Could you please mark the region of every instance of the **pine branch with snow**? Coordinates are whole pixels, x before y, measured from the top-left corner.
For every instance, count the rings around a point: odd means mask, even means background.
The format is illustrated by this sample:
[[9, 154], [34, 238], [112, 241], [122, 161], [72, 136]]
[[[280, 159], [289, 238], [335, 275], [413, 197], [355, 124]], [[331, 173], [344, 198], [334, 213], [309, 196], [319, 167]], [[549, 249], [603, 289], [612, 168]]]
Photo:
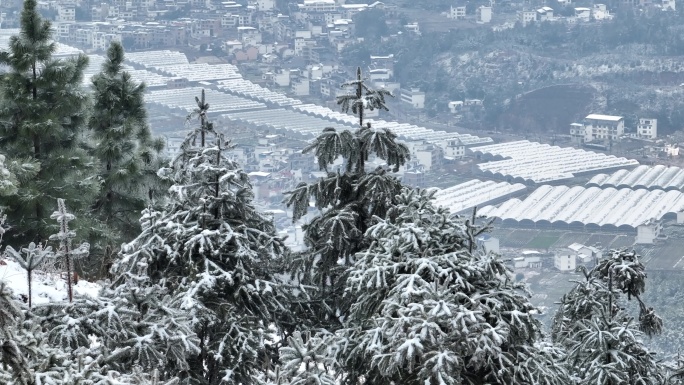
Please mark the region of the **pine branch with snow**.
[[252, 383], [262, 377], [274, 358], [273, 336], [269, 328], [281, 315], [287, 312], [280, 286], [275, 280], [273, 268], [285, 252], [283, 241], [277, 237], [271, 219], [254, 208], [252, 187], [248, 175], [226, 154], [230, 145], [206, 118], [207, 101], [197, 97], [199, 126], [189, 134], [181, 147], [181, 153], [158, 174], [172, 183], [169, 202], [161, 212], [153, 209], [145, 210], [141, 219], [142, 231], [136, 239], [123, 247], [122, 253], [112, 270], [118, 283], [133, 279], [144, 271], [150, 285], [157, 285], [169, 295], [168, 307], [189, 317], [189, 326], [199, 341], [198, 350], [188, 349], [187, 370], [183, 371], [193, 381], [209, 384], [230, 383]]
[[[397, 135], [387, 129], [375, 129], [369, 124], [363, 125], [363, 113], [365, 109], [386, 108], [384, 104], [385, 91], [374, 92], [365, 85], [359, 70], [356, 81], [342, 85], [356, 88], [356, 94], [341, 97], [337, 100], [345, 111], [351, 108], [353, 112], [359, 114], [360, 126], [355, 132], [327, 128], [302, 151], [315, 153], [320, 170], [327, 172], [326, 176], [311, 184], [301, 183], [294, 189], [286, 193], [285, 202], [293, 211], [293, 222], [306, 215], [312, 200], [320, 214], [303, 226], [307, 250], [292, 256], [288, 264], [288, 269], [296, 285], [302, 288], [293, 299], [299, 319], [313, 327], [338, 328], [348, 311], [343, 295], [347, 267], [353, 262], [355, 254], [368, 245], [364, 235], [374, 217], [385, 218], [402, 186], [400, 182], [390, 171], [396, 172], [409, 160], [409, 151], [405, 144], [399, 142]], [[367, 170], [367, 163], [372, 160], [381, 160], [384, 164]], [[339, 159], [343, 165], [336, 170], [331, 169]]]
[[41, 244], [36, 245], [35, 243], [31, 242], [28, 247], [22, 248], [20, 253], [10, 246], [7, 246], [5, 250], [5, 255], [9, 256], [19, 263], [20, 266], [27, 272], [28, 290], [28, 304], [29, 310], [32, 306], [32, 274], [39, 266], [43, 265], [46, 261], [54, 256], [51, 245], [44, 248]]
[[[613, 250], [591, 270], [583, 270], [584, 279], [576, 283], [575, 287], [561, 299], [559, 308], [554, 318], [552, 336], [555, 341], [564, 346], [568, 353], [565, 363], [582, 384], [661, 384], [665, 379], [665, 368], [659, 363], [643, 341], [643, 335], [651, 335], [660, 333], [663, 326], [661, 318], [640, 299], [645, 289], [646, 269], [635, 252]], [[632, 299], [637, 300], [640, 312], [638, 321], [626, 312], [625, 305]]]
[[66, 273], [68, 296], [69, 302], [73, 301], [73, 262], [78, 259], [88, 257], [90, 245], [86, 242], [73, 249], [72, 245], [72, 240], [76, 237], [76, 233], [69, 229], [69, 223], [75, 219], [75, 216], [67, 211], [64, 199], [58, 198], [58, 210], [51, 215], [51, 218], [57, 220], [60, 229], [57, 233], [50, 236], [50, 240], [60, 242], [56, 254], [64, 260]]
[[[543, 342], [540, 323], [535, 317], [538, 311], [529, 301], [525, 286], [512, 280], [512, 273], [497, 255], [469, 251], [468, 225], [460, 218], [455, 218], [445, 209], [435, 207], [432, 202], [434, 191], [403, 188], [384, 218], [377, 216], [364, 234], [369, 246], [356, 253], [348, 269], [344, 295], [350, 306], [341, 328], [332, 333], [323, 331], [301, 341], [294, 339], [295, 347], [282, 352], [283, 368], [300, 368], [305, 356], [324, 373], [335, 377], [337, 384], [482, 384], [486, 383], [563, 385], [572, 382], [567, 371], [556, 363], [564, 358], [564, 352], [556, 346]], [[283, 370], [290, 384], [304, 376], [296, 371]], [[317, 351], [312, 346], [325, 346]]]

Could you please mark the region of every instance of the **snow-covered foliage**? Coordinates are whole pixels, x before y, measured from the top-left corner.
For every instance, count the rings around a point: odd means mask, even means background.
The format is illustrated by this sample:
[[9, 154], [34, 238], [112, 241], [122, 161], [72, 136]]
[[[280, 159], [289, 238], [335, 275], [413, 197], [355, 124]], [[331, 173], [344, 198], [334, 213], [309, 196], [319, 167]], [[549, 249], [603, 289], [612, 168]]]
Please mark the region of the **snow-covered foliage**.
[[98, 188], [94, 170], [96, 164], [86, 151], [89, 145], [84, 134], [87, 93], [81, 88], [83, 73], [89, 59], [84, 54], [72, 59], [57, 59], [52, 56], [56, 46], [52, 38], [53, 29], [49, 21], [41, 17], [36, 0], [25, 0], [20, 19], [20, 33], [11, 37], [8, 50], [0, 53], [0, 63], [9, 68], [0, 79], [0, 146], [12, 165], [10, 169], [19, 181], [16, 194], [6, 196], [0, 195], [0, 205], [5, 206], [12, 237], [5, 240], [16, 248], [23, 247], [31, 241], [44, 240], [53, 232], [54, 226], [48, 219], [57, 196], [68, 200], [70, 208], [79, 214], [79, 222], [71, 224], [75, 228], [80, 228], [79, 236], [86, 237], [91, 226], [88, 215], [80, 215], [80, 211], [89, 207]]
[[289, 385], [336, 385], [336, 381], [334, 376], [327, 370], [333, 367], [334, 361], [329, 354], [328, 340], [319, 336], [312, 337], [309, 333], [303, 338], [300, 332], [295, 332], [292, 336], [288, 337], [288, 344], [280, 349], [280, 359], [284, 364], [278, 373], [276, 373], [277, 380], [282, 379], [287, 379]]
[[[528, 300], [524, 285], [515, 282], [510, 271], [495, 254], [470, 253], [469, 224], [459, 218], [453, 219], [446, 209], [434, 207], [432, 200], [435, 192], [404, 188], [384, 219], [375, 217], [376, 223], [366, 231], [369, 248], [358, 253], [349, 269], [345, 295], [351, 303], [350, 312], [342, 328], [333, 334], [321, 333], [311, 338], [306, 345], [296, 338], [289, 342], [295, 347], [281, 349], [284, 368], [283, 380], [289, 383], [302, 383], [310, 374], [323, 379], [325, 374], [347, 384], [479, 384], [488, 383], [511, 384], [568, 384], [570, 380], [564, 368], [557, 364], [563, 357], [562, 350], [541, 341], [541, 323], [535, 319], [536, 309]], [[314, 369], [306, 374], [301, 370], [293, 370], [299, 364]], [[317, 373], [325, 367], [326, 373]]]
[[75, 219], [75, 216], [67, 211], [64, 199], [59, 198], [58, 200], [58, 210], [51, 215], [51, 218], [57, 220], [59, 227], [58, 232], [50, 236], [50, 240], [59, 242], [59, 246], [56, 253], [58, 259], [63, 260], [66, 271], [68, 296], [70, 303], [73, 298], [73, 261], [79, 259], [83, 258], [88, 256], [90, 246], [86, 241], [76, 248], [72, 247], [72, 240], [76, 237], [76, 233], [69, 228], [69, 223]]
[[14, 195], [17, 191], [17, 186], [18, 182], [15, 175], [7, 169], [5, 162], [5, 156], [0, 154], [0, 195]]
[[385, 104], [385, 96], [393, 96], [388, 90], [382, 89], [372, 89], [367, 86], [361, 74], [361, 68], [357, 66], [357, 77], [355, 80], [342, 84], [342, 88], [348, 88], [353, 92], [346, 95], [337, 96], [337, 102], [345, 113], [351, 110], [354, 114], [359, 116], [359, 127], [363, 127], [364, 119], [364, 111], [368, 110], [372, 111], [376, 109], [388, 110]]
[[[552, 335], [554, 340], [564, 346], [568, 352], [566, 363], [581, 384], [661, 384], [664, 380], [664, 368], [656, 360], [653, 354], [642, 341], [642, 336], [658, 334], [662, 331], [663, 324], [661, 318], [651, 309], [640, 300], [645, 288], [646, 271], [634, 252], [612, 251], [610, 255], [590, 271], [583, 270], [585, 279], [581, 281], [566, 295], [562, 299], [554, 320]], [[639, 316], [637, 321], [625, 311], [626, 302], [633, 299], [639, 303]]]
[[29, 364], [19, 346], [19, 338], [17, 334], [17, 327], [23, 320], [23, 314], [17, 302], [11, 298], [11, 293], [4, 282], [0, 282], [0, 362], [2, 365], [0, 368], [0, 379], [7, 381], [16, 381], [17, 384], [25, 385], [31, 383], [32, 376]]
[[[301, 319], [307, 319], [315, 326], [338, 327], [346, 312], [342, 296], [346, 275], [345, 270], [353, 261], [355, 253], [367, 246], [364, 234], [375, 216], [384, 219], [401, 188], [401, 182], [383, 167], [379, 167], [372, 171], [367, 171], [365, 166], [370, 157], [376, 157], [385, 161], [388, 167], [396, 172], [409, 158], [409, 151], [404, 144], [398, 142], [396, 134], [387, 129], [374, 129], [368, 124], [353, 132], [346, 130], [339, 132], [332, 128], [327, 128], [308, 146], [302, 151], [315, 153], [320, 169], [328, 175], [311, 184], [302, 183], [287, 193], [285, 201], [293, 210], [293, 220], [298, 220], [306, 214], [312, 198], [321, 214], [303, 226], [308, 250], [293, 256], [290, 266], [295, 281], [302, 286], [294, 303], [301, 312]], [[376, 93], [364, 86], [359, 71], [356, 82], [349, 83], [357, 87], [357, 93], [339, 101], [344, 107], [355, 106], [362, 122], [364, 108], [384, 108], [384, 93]], [[329, 169], [340, 157], [343, 161], [343, 167], [337, 171]], [[373, 102], [356, 102], [372, 98]]]
[[98, 176], [102, 186], [93, 207], [102, 222], [106, 223], [108, 231], [102, 237], [99, 253], [107, 253], [107, 248], [116, 253], [120, 244], [135, 237], [140, 231], [138, 220], [141, 212], [160, 191], [160, 180], [155, 173], [161, 165], [160, 153], [163, 148], [163, 141], [153, 138], [147, 123], [147, 115], [144, 98], [145, 85], [135, 83], [128, 72], [123, 70], [124, 52], [122, 45], [117, 42], [112, 42], [101, 71], [93, 77], [94, 107], [88, 123], [96, 142], [94, 153], [101, 163]]
[[48, 258], [52, 258], [54, 255], [51, 246], [44, 247], [40, 244], [37, 245], [32, 242], [26, 247], [21, 249], [21, 252], [15, 250], [10, 246], [7, 247], [4, 253], [12, 258], [26, 271], [27, 275], [28, 291], [27, 296], [29, 309], [32, 305], [32, 274], [34, 270], [45, 263]]
[[167, 168], [160, 170], [160, 175], [172, 182], [170, 201], [162, 212], [151, 209], [145, 211], [141, 220], [142, 232], [135, 240], [123, 247], [121, 258], [115, 264], [112, 271], [123, 281], [148, 275], [138, 284], [157, 285], [168, 293], [170, 300], [169, 307], [190, 317], [190, 324], [199, 339], [199, 349], [189, 357], [184, 382], [210, 384], [254, 384], [270, 362], [268, 327], [284, 309], [279, 288], [273, 281], [271, 267], [284, 253], [283, 241], [275, 236], [275, 229], [270, 219], [255, 209], [249, 177], [228, 156], [228, 144], [206, 119], [207, 104], [203, 96], [197, 100], [200, 125], [186, 139], [177, 158]]

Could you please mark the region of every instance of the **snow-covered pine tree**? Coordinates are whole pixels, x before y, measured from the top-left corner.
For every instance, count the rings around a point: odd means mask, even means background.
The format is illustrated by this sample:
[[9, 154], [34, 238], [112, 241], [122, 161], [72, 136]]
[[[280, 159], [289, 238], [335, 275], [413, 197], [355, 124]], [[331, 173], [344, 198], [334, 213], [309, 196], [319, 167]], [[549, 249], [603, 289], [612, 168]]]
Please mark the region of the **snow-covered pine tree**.
[[345, 95], [337, 96], [337, 102], [341, 107], [343, 111], [347, 112], [351, 109], [353, 113], [359, 115], [359, 127], [364, 127], [364, 110], [371, 110], [379, 109], [389, 111], [385, 104], [385, 96], [393, 96], [388, 90], [382, 89], [372, 89], [365, 84], [365, 80], [362, 76], [361, 68], [357, 66], [356, 79], [342, 84], [342, 88], [351, 89], [352, 93]]
[[27, 271], [28, 291], [28, 306], [30, 310], [32, 306], [32, 275], [35, 270], [44, 263], [45, 260], [53, 255], [51, 246], [44, 247], [40, 244], [36, 245], [35, 243], [31, 242], [28, 247], [22, 248], [20, 253], [10, 246], [6, 246], [5, 254], [17, 261], [22, 268]]
[[[0, 196], [0, 205], [5, 206], [11, 228], [5, 242], [18, 248], [31, 242], [45, 242], [55, 227], [48, 219], [54, 197], [65, 197], [76, 212], [90, 206], [98, 187], [94, 168], [95, 164], [84, 148], [85, 106], [87, 95], [82, 88], [83, 71], [88, 61], [84, 54], [74, 59], [60, 60], [51, 57], [57, 46], [52, 40], [51, 23], [40, 16], [36, 0], [25, 0], [20, 19], [20, 34], [11, 37], [8, 51], [0, 52], [0, 63], [7, 66], [8, 70], [0, 79], [0, 150], [19, 166], [13, 170], [19, 182], [17, 194], [7, 197]], [[89, 226], [79, 234], [86, 236]], [[35, 165], [27, 169], [23, 166], [30, 163]], [[89, 218], [83, 214], [80, 219], [84, 221]]]
[[[387, 212], [394, 204], [402, 185], [396, 177], [384, 167], [380, 166], [373, 170], [366, 170], [366, 162], [373, 157], [383, 160], [394, 173], [410, 158], [408, 148], [397, 140], [397, 136], [388, 129], [373, 129], [370, 124], [363, 125], [363, 110], [381, 108], [385, 109], [384, 98], [387, 92], [370, 90], [364, 83], [359, 68], [356, 80], [342, 86], [355, 87], [355, 93], [337, 98], [345, 111], [350, 108], [359, 115], [360, 127], [354, 132], [347, 130], [339, 132], [332, 128], [327, 128], [308, 146], [302, 151], [315, 153], [320, 169], [328, 175], [311, 184], [301, 183], [294, 190], [287, 192], [285, 201], [293, 210], [293, 222], [306, 215], [311, 198], [321, 213], [304, 226], [307, 251], [293, 255], [289, 265], [295, 282], [300, 288], [292, 303], [299, 309], [299, 317], [303, 324], [335, 330], [347, 312], [342, 296], [346, 277], [345, 271], [353, 261], [355, 254], [369, 245], [364, 235], [374, 217], [385, 218]], [[330, 169], [340, 157], [343, 162], [342, 168], [337, 170]]]
[[326, 365], [341, 383], [350, 384], [521, 384], [569, 384], [570, 380], [565, 370], [556, 362], [562, 358], [562, 351], [542, 341], [540, 322], [535, 317], [537, 310], [529, 301], [523, 284], [516, 283], [511, 272], [497, 255], [469, 252], [468, 226], [459, 218], [454, 219], [446, 209], [435, 207], [432, 202], [433, 191], [404, 188], [384, 219], [376, 217], [376, 223], [366, 231], [369, 247], [358, 253], [349, 271], [346, 296], [353, 300], [345, 326], [332, 337], [324, 335], [316, 337], [326, 341], [329, 354], [335, 357], [336, 366]]
[[279, 381], [286, 380], [282, 384], [297, 385], [336, 385], [336, 379], [329, 371], [334, 367], [335, 361], [331, 356], [327, 342], [327, 338], [318, 335], [313, 337], [307, 331], [304, 337], [297, 331], [287, 338], [287, 345], [280, 349], [280, 358], [284, 365], [276, 370], [273, 383], [282, 383]]
[[0, 380], [6, 382], [13, 381], [20, 385], [31, 385], [34, 383], [33, 374], [29, 362], [20, 349], [19, 345], [20, 339], [18, 335], [19, 330], [24, 317], [19, 304], [11, 298], [11, 293], [4, 282], [0, 282]]
[[[72, 303], [49, 303], [36, 306], [34, 313], [46, 331], [47, 342], [64, 353], [77, 366], [68, 368], [73, 376], [94, 379], [97, 374], [112, 372], [120, 376], [137, 376], [133, 369], [138, 367], [147, 373], [157, 372], [157, 379], [161, 381], [179, 380], [181, 375], [187, 377], [188, 357], [199, 352], [199, 341], [192, 330], [189, 316], [180, 310], [163, 288], [151, 283], [145, 274], [146, 266], [140, 264], [137, 271], [123, 276], [111, 287], [105, 287], [97, 298], [77, 296]], [[91, 369], [85, 368], [84, 363], [92, 363]]]
[[[188, 314], [182, 312], [164, 288], [150, 282], [147, 272], [147, 266], [142, 262], [138, 263], [135, 270], [128, 271], [122, 275], [111, 286], [104, 286], [97, 297], [80, 296], [72, 297], [70, 260], [87, 254], [88, 248], [87, 243], [73, 249], [71, 242], [75, 235], [67, 225], [75, 217], [66, 211], [65, 202], [59, 199], [59, 209], [52, 215], [60, 224], [60, 231], [51, 239], [60, 242], [56, 258], [65, 259], [69, 291], [68, 302], [61, 301], [45, 303], [35, 307], [30, 313], [32, 325], [38, 325], [45, 334], [44, 340], [50, 344], [49, 352], [33, 360], [37, 376], [48, 378], [55, 384], [94, 384], [125, 383], [124, 378], [137, 378], [131, 369], [138, 366], [149, 373], [156, 371], [156, 380], [179, 381], [178, 376], [190, 369], [186, 359], [199, 351], [199, 342], [192, 330]], [[34, 247], [27, 250], [28, 256], [26, 264], [39, 265], [38, 259], [51, 258], [52, 253]], [[60, 363], [57, 370], [46, 366], [46, 360]], [[50, 359], [50, 354], [60, 359]]]
[[[13, 298], [10, 290], [4, 281], [0, 280], [0, 383], [10, 385], [33, 385], [39, 383], [45, 383], [57, 385], [65, 385], [69, 382], [61, 382], [57, 380], [63, 371], [64, 356], [59, 350], [50, 348], [46, 343], [39, 319], [32, 313], [30, 308], [24, 308], [22, 303]], [[28, 265], [33, 265], [37, 260], [47, 257], [35, 248], [29, 251], [26, 258], [18, 257]], [[0, 216], [0, 241], [4, 232], [4, 216]]]
[[[619, 384], [640, 385], [660, 384], [664, 383], [665, 370], [641, 339], [644, 334], [648, 336], [660, 333], [663, 325], [660, 317], [640, 299], [645, 289], [646, 272], [636, 252], [618, 251], [613, 250], [591, 270], [582, 269], [584, 279], [577, 282], [576, 286], [561, 299], [560, 306], [554, 318], [552, 333], [553, 340], [564, 346], [568, 353], [565, 363], [580, 384], [603, 385], [615, 385]], [[631, 299], [635, 299], [639, 307], [639, 317], [635, 320], [625, 309]]]
[[93, 207], [102, 222], [108, 224], [108, 234], [104, 234], [106, 240], [94, 252], [98, 254], [104, 253], [106, 259], [110, 255], [116, 255], [121, 244], [132, 239], [140, 233], [138, 220], [142, 211], [162, 189], [156, 171], [161, 167], [160, 154], [164, 146], [163, 141], [153, 138], [147, 123], [147, 114], [144, 103], [145, 85], [135, 83], [128, 72], [123, 70], [124, 52], [122, 45], [113, 41], [107, 52], [107, 58], [100, 72], [93, 77], [94, 103], [93, 110], [88, 123], [96, 141], [95, 156], [101, 161], [99, 176], [101, 183], [101, 189]]
[[196, 99], [198, 106], [196, 113], [200, 121], [199, 127], [190, 133], [181, 147], [181, 152], [168, 168], [160, 170], [160, 174], [172, 181], [170, 200], [163, 213], [152, 209], [145, 212], [142, 232], [135, 240], [124, 246], [121, 258], [114, 264], [113, 273], [119, 276], [133, 272], [144, 265], [151, 284], [159, 284], [173, 297], [175, 306], [192, 318], [192, 325], [200, 341], [199, 352], [190, 358], [187, 383], [218, 384], [255, 384], [269, 367], [272, 353], [269, 344], [272, 337], [268, 327], [286, 310], [281, 301], [281, 290], [273, 281], [272, 264], [284, 254], [284, 243], [276, 235], [272, 221], [255, 209], [250, 179], [227, 154], [228, 143], [206, 118], [208, 106], [203, 96]]
[[58, 209], [50, 216], [58, 222], [58, 232], [50, 236], [48, 239], [59, 242], [59, 246], [56, 250], [56, 256], [64, 261], [67, 284], [68, 298], [69, 302], [73, 302], [73, 281], [74, 261], [88, 256], [90, 245], [84, 242], [77, 247], [73, 247], [72, 241], [76, 236], [76, 232], [69, 228], [69, 222], [73, 221], [76, 217], [67, 211], [66, 205], [64, 199], [58, 198]]

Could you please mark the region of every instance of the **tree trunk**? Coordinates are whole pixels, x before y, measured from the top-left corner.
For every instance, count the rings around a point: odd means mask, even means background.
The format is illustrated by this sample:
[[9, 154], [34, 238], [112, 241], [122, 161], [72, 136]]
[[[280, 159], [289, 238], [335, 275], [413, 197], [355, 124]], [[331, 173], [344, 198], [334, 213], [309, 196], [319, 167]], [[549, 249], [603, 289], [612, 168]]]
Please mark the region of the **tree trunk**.
[[70, 303], [73, 302], [72, 280], [71, 267], [71, 259], [70, 250], [69, 245], [65, 246], [65, 256], [66, 264], [67, 276], [68, 294], [68, 298]]
[[[357, 100], [361, 100], [363, 95], [362, 94], [363, 88], [361, 82], [362, 78], [361, 77], [361, 71], [360, 67], [357, 67], [357, 89], [356, 94]], [[359, 123], [361, 129], [363, 126], [363, 118], [364, 108], [362, 103], [360, 107], [359, 105]]]
[[30, 310], [32, 307], [32, 269], [27, 269], [28, 287], [28, 306]]

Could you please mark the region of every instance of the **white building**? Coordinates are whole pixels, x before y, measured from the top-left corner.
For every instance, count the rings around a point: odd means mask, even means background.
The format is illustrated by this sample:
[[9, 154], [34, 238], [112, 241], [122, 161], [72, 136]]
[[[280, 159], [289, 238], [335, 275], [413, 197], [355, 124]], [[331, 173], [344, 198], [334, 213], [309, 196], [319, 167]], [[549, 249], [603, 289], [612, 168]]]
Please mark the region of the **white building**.
[[463, 159], [465, 155], [465, 146], [459, 138], [454, 140], [450, 140], [444, 148], [444, 154], [445, 158], [450, 159]]
[[537, 11], [534, 11], [524, 10], [520, 12], [519, 11], [518, 17], [519, 15], [519, 20], [523, 26], [525, 26], [531, 23], [536, 21], [537, 13]]
[[458, 20], [459, 19], [465, 19], [466, 15], [466, 7], [464, 6], [451, 6], [450, 11], [448, 15], [449, 18]]
[[376, 69], [372, 69], [368, 71], [370, 80], [373, 82], [382, 81], [386, 81], [390, 80], [392, 76], [392, 72], [388, 69], [384, 68], [380, 68]]
[[601, 20], [610, 20], [614, 17], [610, 13], [605, 4], [594, 4], [593, 6], [592, 13], [592, 17], [596, 20], [600, 21]]
[[541, 259], [537, 252], [529, 251], [523, 251], [524, 257], [518, 257], [514, 258], [514, 268], [540, 268], [542, 264]]
[[570, 250], [570, 254], [574, 254], [576, 257], [584, 262], [589, 261], [594, 261], [602, 259], [602, 251], [597, 248], [592, 246], [588, 246], [578, 243], [574, 243], [568, 246], [568, 248]]
[[585, 21], [589, 21], [591, 17], [591, 10], [590, 8], [582, 7], [579, 7], [575, 8], [575, 17], [579, 20]]
[[676, 5], [675, 0], [662, 0], [661, 6], [663, 10], [668, 10], [675, 11], [676, 9]]
[[256, 8], [257, 10], [262, 12], [271, 11], [275, 8], [275, 0], [256, 0]]
[[677, 144], [666, 144], [664, 148], [665, 154], [671, 157], [678, 157], [679, 155], [679, 148]]
[[642, 138], [655, 139], [657, 138], [657, 119], [644, 118], [640, 118], [637, 127], [637, 135]]
[[579, 144], [584, 142], [585, 134], [585, 129], [583, 124], [579, 123], [571, 123], [570, 126], [570, 133], [571, 139], [573, 143], [577, 143]]
[[593, 140], [607, 139], [615, 141], [624, 135], [624, 118], [620, 116], [615, 116], [596, 114], [590, 114], [585, 117], [586, 138]]
[[408, 32], [416, 33], [415, 34], [419, 35], [421, 34], [420, 30], [419, 25], [418, 23], [411, 23], [404, 25], [404, 27]]
[[306, 12], [333, 12], [337, 11], [337, 5], [335, 0], [304, 0], [303, 4], [298, 4], [299, 10]]
[[657, 220], [653, 219], [646, 222], [641, 225], [637, 226], [637, 231], [636, 244], [652, 244], [656, 241], [654, 240], [659, 237], [662, 231], [662, 221]]
[[576, 143], [582, 143], [596, 141], [603, 142], [614, 141], [618, 141], [620, 137], [624, 135], [624, 118], [620, 116], [615, 116], [596, 114], [591, 114], [586, 116], [584, 123], [572, 123], [570, 126], [570, 133], [572, 140]]
[[411, 141], [406, 143], [411, 153], [411, 159], [417, 161], [420, 166], [422, 166], [424, 171], [428, 171], [441, 168], [443, 163], [444, 153], [443, 149], [435, 144], [429, 143], [423, 140], [418, 140], [416, 141]]
[[71, 23], [75, 22], [75, 5], [63, 5], [59, 4], [57, 8], [57, 17], [56, 21], [59, 23]]
[[304, 77], [298, 77], [291, 80], [291, 90], [294, 95], [301, 96], [308, 96], [310, 93], [310, 82], [308, 78]]
[[414, 108], [419, 109], [423, 109], [425, 105], [425, 93], [416, 88], [412, 88], [411, 90], [407, 90], [403, 89], [400, 91], [401, 97], [401, 101], [410, 105]]
[[570, 271], [574, 271], [576, 268], [576, 254], [566, 254], [564, 255], [558, 255], [554, 256], [554, 267], [560, 271], [565, 272]]
[[542, 21], [548, 21], [553, 20], [554, 16], [554, 12], [553, 8], [546, 6], [541, 8], [540, 8], [536, 10], [537, 16], [537, 20]]
[[451, 113], [455, 114], [459, 112], [463, 107], [464, 106], [464, 102], [462, 101], [451, 101], [448, 103], [448, 107]]
[[488, 6], [481, 6], [477, 8], [476, 13], [476, 22], [479, 23], [490, 23], [492, 18], [492, 7]]

